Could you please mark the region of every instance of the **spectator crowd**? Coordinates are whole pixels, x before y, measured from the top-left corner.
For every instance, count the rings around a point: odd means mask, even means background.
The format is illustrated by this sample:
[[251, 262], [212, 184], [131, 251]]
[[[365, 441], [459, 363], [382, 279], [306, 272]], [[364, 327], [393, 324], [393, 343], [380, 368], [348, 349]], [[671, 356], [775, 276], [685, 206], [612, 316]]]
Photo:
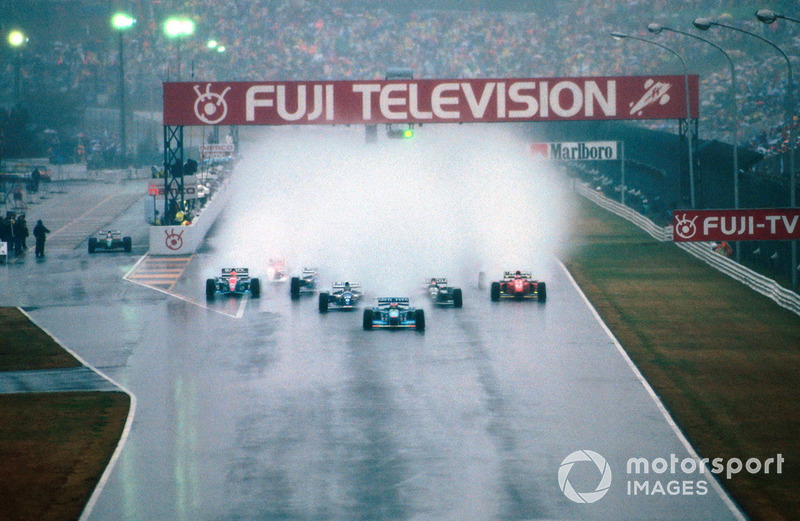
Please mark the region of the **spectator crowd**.
[[[615, 42], [610, 36], [611, 31], [621, 31], [671, 46], [687, 58], [691, 73], [698, 73], [701, 81], [701, 137], [730, 140], [731, 117], [730, 80], [727, 64], [717, 50], [676, 33], [648, 34], [645, 26], [652, 21], [690, 33], [693, 18], [704, 15], [756, 33], [782, 46], [789, 56], [800, 56], [800, 25], [780, 20], [768, 27], [755, 19], [750, 3], [737, 0], [687, 0], [678, 6], [665, 0], [575, 0], [561, 3], [527, 2], [528, 11], [416, 9], [421, 3], [388, 2], [299, 0], [130, 0], [128, 6], [138, 24], [124, 35], [126, 88], [131, 108], [158, 110], [160, 103], [160, 88], [162, 81], [189, 80], [263, 81], [312, 79], [341, 80], [381, 78], [389, 66], [407, 66], [420, 78], [537, 77], [607, 75], [682, 74], [682, 68], [668, 52], [637, 42]], [[118, 61], [117, 36], [109, 26], [110, 6], [96, 0], [50, 1], [33, 5], [26, 16], [32, 20], [41, 17], [40, 33], [32, 34], [22, 56], [23, 93], [26, 85], [78, 96], [84, 106], [117, 107]], [[752, 37], [720, 29], [705, 36], [730, 50], [737, 68], [741, 122], [740, 142], [769, 154], [787, 147], [784, 102], [788, 84], [784, 59]], [[166, 39], [162, 22], [176, 13], [189, 16], [196, 22], [195, 34], [178, 42]], [[0, 91], [7, 100], [14, 89], [14, 59], [0, 61]], [[789, 0], [779, 4], [789, 16], [798, 6]], [[211, 38], [224, 45], [224, 53], [205, 45]], [[652, 128], [675, 122], [648, 122]], [[109, 146], [96, 142], [91, 145], [97, 149]]]

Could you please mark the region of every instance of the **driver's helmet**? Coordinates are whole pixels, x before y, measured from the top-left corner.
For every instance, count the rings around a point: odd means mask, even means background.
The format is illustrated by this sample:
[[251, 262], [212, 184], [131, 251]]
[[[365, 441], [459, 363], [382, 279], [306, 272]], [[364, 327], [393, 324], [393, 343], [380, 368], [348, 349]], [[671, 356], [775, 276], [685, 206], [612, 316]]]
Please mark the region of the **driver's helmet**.
[[391, 308], [394, 308], [398, 307], [398, 303], [396, 302], [391, 302], [390, 305]]
[[436, 278], [431, 278], [430, 285], [431, 286], [435, 286], [437, 285], [437, 281]]
[[515, 278], [521, 278], [522, 274], [521, 271], [517, 270], [515, 273]]
[[113, 231], [109, 230], [105, 232], [105, 234], [107, 239], [111, 239], [113, 236], [112, 232]]
[[351, 291], [351, 287], [349, 282], [345, 282], [344, 287], [344, 291]]

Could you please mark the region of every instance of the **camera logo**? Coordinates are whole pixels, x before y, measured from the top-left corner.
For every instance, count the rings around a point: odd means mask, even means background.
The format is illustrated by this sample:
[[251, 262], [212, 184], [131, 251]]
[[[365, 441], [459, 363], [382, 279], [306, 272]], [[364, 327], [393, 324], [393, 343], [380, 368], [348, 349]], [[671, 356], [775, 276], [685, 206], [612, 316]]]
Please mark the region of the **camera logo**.
[[[612, 477], [612, 472], [605, 458], [596, 452], [589, 450], [580, 450], [569, 454], [562, 462], [559, 468], [558, 475], [558, 479], [559, 487], [567, 498], [576, 503], [580, 503], [584, 504], [597, 502], [607, 493], [611, 483]], [[594, 491], [584, 492], [579, 492], [574, 489], [568, 478], [570, 472], [575, 464], [582, 462], [592, 462], [600, 473], [601, 477], [599, 482]]]
[[695, 223], [697, 216], [690, 220], [687, 218], [685, 212], [682, 217], [676, 215], [675, 217], [676, 221], [674, 225], [674, 229], [678, 236], [684, 239], [690, 239], [697, 233], [697, 227]]
[[201, 92], [199, 84], [193, 87], [198, 97], [195, 101], [194, 106], [194, 111], [197, 118], [207, 124], [215, 124], [223, 120], [227, 116], [228, 107], [224, 97], [231, 89], [231, 87], [226, 87], [221, 94], [211, 92], [211, 84], [207, 83], [205, 92]]

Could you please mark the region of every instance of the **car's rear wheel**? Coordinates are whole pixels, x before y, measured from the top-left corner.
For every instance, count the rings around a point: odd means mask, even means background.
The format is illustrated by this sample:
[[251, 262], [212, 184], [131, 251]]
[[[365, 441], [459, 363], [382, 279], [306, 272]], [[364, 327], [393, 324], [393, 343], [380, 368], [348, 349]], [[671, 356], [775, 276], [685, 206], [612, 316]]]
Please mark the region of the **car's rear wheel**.
[[260, 285], [260, 280], [257, 278], [253, 278], [250, 283], [250, 291], [253, 298], [259, 298], [261, 290]]
[[547, 297], [547, 293], [546, 284], [545, 282], [539, 282], [537, 285], [537, 292], [538, 302], [542, 302], [546, 301]]
[[88, 241], [88, 253], [92, 254], [93, 253], [95, 252], [97, 245], [97, 238], [93, 237], [90, 237]]
[[319, 294], [319, 312], [321, 313], [325, 313], [328, 311], [329, 299], [329, 294], [325, 292], [323, 292]]
[[125, 252], [131, 252], [132, 250], [132, 242], [131, 237], [123, 237], [123, 247]]
[[459, 288], [455, 288], [453, 291], [453, 299], [454, 307], [457, 308], [461, 308], [463, 305], [463, 301], [462, 290]]
[[290, 283], [290, 294], [292, 299], [297, 299], [300, 295], [300, 279], [297, 277], [292, 277]]
[[373, 327], [373, 309], [365, 309], [363, 316], [363, 330], [371, 330]]
[[500, 283], [498, 282], [493, 282], [491, 285], [491, 291], [490, 289], [491, 299], [493, 301], [499, 301], [500, 297]]
[[424, 310], [418, 308], [415, 312], [415, 329], [418, 331], [425, 331], [425, 319]]
[[206, 298], [209, 299], [213, 299], [215, 295], [216, 291], [216, 283], [214, 279], [207, 279], [206, 282]]

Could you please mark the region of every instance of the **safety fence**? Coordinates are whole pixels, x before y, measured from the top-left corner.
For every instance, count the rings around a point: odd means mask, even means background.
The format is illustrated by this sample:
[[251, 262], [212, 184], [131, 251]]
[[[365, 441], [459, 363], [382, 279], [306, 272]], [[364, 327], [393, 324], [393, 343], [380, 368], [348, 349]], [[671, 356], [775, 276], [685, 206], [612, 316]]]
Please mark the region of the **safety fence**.
[[[776, 281], [760, 274], [714, 251], [711, 243], [703, 242], [696, 243], [682, 242], [675, 245], [725, 274], [746, 285], [761, 294], [771, 299], [781, 306], [795, 313], [800, 315], [800, 295], [779, 285]], [[663, 227], [659, 226], [646, 217], [592, 189], [588, 184], [576, 184], [576, 191], [599, 206], [633, 223], [658, 241], [663, 242], [671, 241], [673, 235], [672, 226]]]

